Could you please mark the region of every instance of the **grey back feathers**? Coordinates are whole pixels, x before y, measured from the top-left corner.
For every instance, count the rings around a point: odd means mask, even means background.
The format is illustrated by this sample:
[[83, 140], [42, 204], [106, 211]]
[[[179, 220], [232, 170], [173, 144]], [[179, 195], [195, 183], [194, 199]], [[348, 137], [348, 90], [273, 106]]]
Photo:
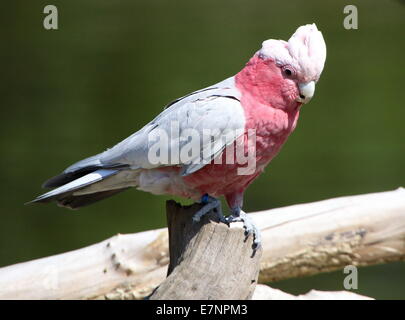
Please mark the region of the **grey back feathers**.
[[[170, 148], [181, 148], [188, 141], [181, 141], [175, 138], [171, 139], [171, 131], [173, 123], [178, 123], [180, 136], [185, 131], [189, 129], [193, 129], [199, 132], [200, 137], [203, 137], [203, 129], [218, 132], [214, 138], [220, 138], [219, 133], [244, 128], [244, 117], [242, 108], [239, 101], [240, 95], [239, 91], [234, 87], [234, 78], [230, 78], [216, 85], [196, 92], [174, 102], [153, 120], [141, 129], [112, 148], [94, 157], [89, 158], [67, 169], [78, 169], [83, 167], [83, 165], [91, 165], [98, 164], [102, 166], [124, 164], [128, 165], [133, 169], [150, 169], [162, 166], [149, 161], [150, 138], [155, 132], [162, 131], [168, 133], [170, 143], [168, 153], [171, 154]], [[170, 162], [165, 165], [185, 165], [182, 163], [172, 163]], [[201, 148], [204, 148], [209, 141], [202, 141]]]

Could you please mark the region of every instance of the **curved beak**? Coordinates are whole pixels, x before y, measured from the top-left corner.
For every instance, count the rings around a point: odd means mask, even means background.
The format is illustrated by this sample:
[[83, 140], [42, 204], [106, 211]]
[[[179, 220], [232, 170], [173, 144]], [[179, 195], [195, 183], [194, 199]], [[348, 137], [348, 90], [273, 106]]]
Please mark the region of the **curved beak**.
[[315, 91], [315, 81], [311, 81], [306, 83], [301, 83], [298, 85], [300, 94], [298, 98], [297, 97], [297, 101], [304, 104], [309, 102], [313, 96]]

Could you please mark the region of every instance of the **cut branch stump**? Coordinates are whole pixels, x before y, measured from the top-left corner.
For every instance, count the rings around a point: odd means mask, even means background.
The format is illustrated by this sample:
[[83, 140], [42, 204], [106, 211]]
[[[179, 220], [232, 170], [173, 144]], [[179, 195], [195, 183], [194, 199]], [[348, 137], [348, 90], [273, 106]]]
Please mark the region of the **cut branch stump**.
[[150, 299], [207, 299], [211, 300], [222, 299], [250, 299], [256, 287], [260, 266], [261, 249], [253, 251], [253, 236], [246, 237], [242, 223], [233, 223], [229, 226], [220, 222], [216, 213], [212, 211], [203, 217], [200, 222], [193, 222], [192, 215], [202, 207], [198, 203], [191, 206], [183, 207], [173, 201], [168, 201], [166, 207], [169, 235], [169, 247], [170, 261], [167, 278], [151, 295]]

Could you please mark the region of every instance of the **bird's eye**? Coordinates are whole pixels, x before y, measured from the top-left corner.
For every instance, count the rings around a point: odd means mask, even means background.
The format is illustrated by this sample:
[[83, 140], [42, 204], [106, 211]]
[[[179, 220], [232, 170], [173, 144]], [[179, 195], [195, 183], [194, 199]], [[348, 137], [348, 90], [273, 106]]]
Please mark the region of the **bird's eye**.
[[290, 77], [294, 76], [295, 72], [293, 68], [289, 66], [286, 66], [282, 68], [283, 73], [288, 77]]

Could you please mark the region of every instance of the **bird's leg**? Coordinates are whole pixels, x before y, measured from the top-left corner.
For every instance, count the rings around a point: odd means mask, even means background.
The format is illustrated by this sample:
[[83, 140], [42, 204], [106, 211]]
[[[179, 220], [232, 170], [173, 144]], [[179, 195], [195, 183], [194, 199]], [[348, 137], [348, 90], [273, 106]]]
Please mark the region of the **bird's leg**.
[[218, 216], [219, 220], [224, 223], [228, 224], [227, 220], [222, 213], [221, 202], [220, 200], [210, 196], [206, 194], [201, 198], [200, 202], [205, 205], [204, 206], [194, 214], [193, 219], [194, 222], [199, 222], [203, 216], [209, 212], [214, 209], [214, 211]]
[[251, 233], [254, 237], [253, 242], [255, 251], [256, 250], [260, 248], [261, 244], [261, 236], [259, 228], [257, 226], [251, 217], [246, 214], [240, 207], [237, 207], [233, 209], [231, 214], [227, 219], [228, 223], [237, 222], [243, 222], [244, 227], [246, 236], [249, 236]]

